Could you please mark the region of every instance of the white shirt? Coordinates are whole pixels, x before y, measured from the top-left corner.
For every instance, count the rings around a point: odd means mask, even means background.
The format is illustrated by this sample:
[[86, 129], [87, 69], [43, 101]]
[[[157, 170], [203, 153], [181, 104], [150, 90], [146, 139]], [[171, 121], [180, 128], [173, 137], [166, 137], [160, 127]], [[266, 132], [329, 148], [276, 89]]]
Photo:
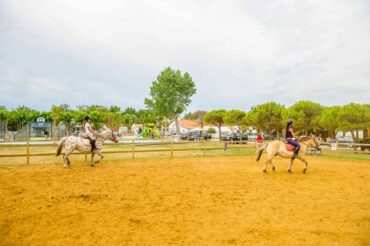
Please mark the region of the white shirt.
[[90, 128], [91, 126], [89, 122], [86, 122], [85, 125], [85, 132], [88, 134], [92, 133], [90, 130]]

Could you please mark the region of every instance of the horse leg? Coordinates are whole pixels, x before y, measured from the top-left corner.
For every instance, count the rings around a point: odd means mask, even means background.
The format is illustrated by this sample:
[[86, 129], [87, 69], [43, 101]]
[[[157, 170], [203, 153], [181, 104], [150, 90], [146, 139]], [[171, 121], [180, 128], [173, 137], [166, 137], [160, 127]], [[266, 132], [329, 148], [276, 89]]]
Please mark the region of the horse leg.
[[266, 162], [265, 161], [265, 166], [263, 170], [263, 172], [267, 173], [265, 172], [267, 172], [267, 167], [269, 163], [273, 166], [272, 170], [275, 171], [275, 168], [273, 164], [272, 165], [272, 161], [273, 157], [268, 156]]
[[308, 161], [307, 163], [306, 159], [301, 156], [299, 158], [305, 165], [304, 170], [303, 168], [303, 173], [306, 173], [307, 171], [308, 165]]
[[95, 151], [94, 149], [91, 153], [91, 161], [90, 166], [95, 167], [94, 161], [93, 158], [94, 160]]
[[66, 150], [66, 152], [63, 157], [64, 161], [64, 168], [70, 168], [70, 162], [69, 158], [68, 158], [71, 153], [71, 152], [70, 150]]
[[102, 160], [104, 157], [101, 152], [101, 150], [97, 150], [97, 153], [99, 156], [101, 158], [94, 163], [97, 164], [102, 161]]
[[271, 162], [273, 161], [270, 162], [272, 166], [272, 171], [275, 172], [276, 170], [275, 165]]
[[291, 173], [292, 172], [291, 169], [294, 161], [294, 157], [293, 159], [292, 157], [288, 168], [288, 172]]

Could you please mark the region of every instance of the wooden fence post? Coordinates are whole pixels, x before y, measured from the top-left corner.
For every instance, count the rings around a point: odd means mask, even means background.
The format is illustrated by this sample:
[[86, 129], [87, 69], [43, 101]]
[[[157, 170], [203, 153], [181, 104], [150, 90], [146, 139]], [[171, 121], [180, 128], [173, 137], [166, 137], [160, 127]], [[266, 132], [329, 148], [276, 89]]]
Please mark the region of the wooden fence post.
[[30, 164], [30, 150], [29, 146], [30, 148], [29, 144], [29, 140], [28, 138], [26, 145], [26, 156], [27, 154], [26, 159], [26, 163], [29, 164]]
[[204, 139], [202, 139], [203, 151], [203, 156], [206, 156], [205, 147], [205, 143]]
[[135, 159], [135, 139], [133, 139], [132, 144], [132, 159]]

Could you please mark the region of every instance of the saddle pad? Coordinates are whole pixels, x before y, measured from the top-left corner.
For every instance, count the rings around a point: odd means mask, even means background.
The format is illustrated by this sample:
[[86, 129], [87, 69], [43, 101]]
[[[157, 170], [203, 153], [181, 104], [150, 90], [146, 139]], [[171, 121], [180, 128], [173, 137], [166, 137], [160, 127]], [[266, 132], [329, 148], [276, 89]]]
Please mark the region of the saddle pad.
[[286, 150], [292, 152], [294, 151], [294, 146], [290, 144], [286, 143], [285, 144]]

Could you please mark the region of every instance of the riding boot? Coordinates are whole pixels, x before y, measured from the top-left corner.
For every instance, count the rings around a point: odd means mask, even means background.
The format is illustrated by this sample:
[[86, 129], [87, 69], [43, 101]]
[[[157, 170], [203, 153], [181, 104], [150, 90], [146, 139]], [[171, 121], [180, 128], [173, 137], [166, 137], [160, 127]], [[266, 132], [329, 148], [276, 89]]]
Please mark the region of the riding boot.
[[91, 152], [95, 150], [96, 149], [95, 140], [96, 139], [92, 140], [91, 141]]

